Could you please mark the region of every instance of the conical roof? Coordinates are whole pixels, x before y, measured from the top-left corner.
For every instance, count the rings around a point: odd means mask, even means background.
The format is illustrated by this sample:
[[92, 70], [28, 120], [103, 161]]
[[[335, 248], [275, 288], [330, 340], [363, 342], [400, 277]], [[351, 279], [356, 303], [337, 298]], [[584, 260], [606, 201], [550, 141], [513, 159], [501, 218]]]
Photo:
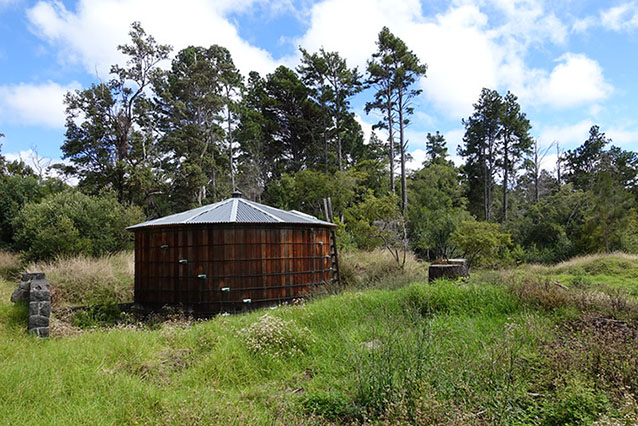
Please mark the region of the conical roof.
[[231, 223], [262, 224], [270, 223], [289, 224], [303, 224], [336, 227], [333, 223], [320, 220], [313, 216], [293, 210], [287, 211], [275, 208], [241, 198], [233, 193], [233, 198], [201, 207], [134, 225], [126, 229], [133, 230], [146, 227], [172, 225], [219, 223]]

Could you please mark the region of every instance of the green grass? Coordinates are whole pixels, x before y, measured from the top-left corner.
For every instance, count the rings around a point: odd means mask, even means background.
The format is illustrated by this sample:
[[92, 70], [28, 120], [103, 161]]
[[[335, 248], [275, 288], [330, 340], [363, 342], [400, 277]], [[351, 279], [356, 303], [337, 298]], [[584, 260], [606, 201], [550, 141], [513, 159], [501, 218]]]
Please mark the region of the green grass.
[[[599, 418], [619, 420], [624, 425], [638, 419], [638, 407], [632, 395], [638, 391], [638, 352], [632, 332], [637, 329], [638, 310], [631, 305], [609, 304], [601, 315], [601, 302], [582, 303], [588, 289], [548, 287], [529, 273], [529, 281], [516, 281], [511, 274], [479, 274], [468, 282], [417, 283], [393, 290], [346, 291], [301, 305], [281, 307], [194, 323], [169, 321], [153, 327], [126, 326], [86, 331], [79, 335], [38, 340], [24, 333], [25, 309], [7, 304], [12, 284], [0, 281], [0, 424], [320, 424], [331, 423], [498, 424], [588, 424]], [[622, 268], [606, 273], [621, 280], [628, 268]]]
[[604, 291], [615, 290], [627, 292], [631, 297], [638, 297], [638, 256], [619, 253], [615, 253], [608, 255], [601, 254], [579, 257], [550, 267], [536, 265], [521, 269], [523, 273], [538, 274], [552, 278], [567, 286], [594, 289]]

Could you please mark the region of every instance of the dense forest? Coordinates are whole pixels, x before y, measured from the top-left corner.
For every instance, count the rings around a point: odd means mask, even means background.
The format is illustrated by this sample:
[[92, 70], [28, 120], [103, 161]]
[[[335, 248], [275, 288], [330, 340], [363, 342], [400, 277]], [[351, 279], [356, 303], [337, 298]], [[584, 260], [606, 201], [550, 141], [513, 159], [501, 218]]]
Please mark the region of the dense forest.
[[[387, 247], [401, 263], [401, 252], [410, 249], [425, 260], [463, 255], [477, 265], [504, 265], [525, 262], [556, 262], [578, 254], [621, 250], [638, 253], [638, 154], [618, 148], [597, 125], [579, 147], [561, 152], [559, 142], [542, 148], [531, 135], [531, 126], [514, 93], [483, 89], [474, 106], [474, 113], [461, 121], [466, 132], [457, 153], [464, 161], [459, 168], [451, 161], [444, 136], [434, 129], [424, 140], [428, 156], [418, 171], [405, 168], [410, 158], [406, 130], [413, 120], [419, 79], [427, 76], [427, 58], [419, 58], [386, 27], [381, 30], [365, 70], [353, 69], [338, 52], [300, 50], [302, 60], [294, 70], [283, 66], [264, 76], [252, 71], [246, 77], [235, 66], [230, 52], [222, 46], [191, 46], [172, 55], [172, 47], [159, 43], [137, 23], [132, 23], [130, 44], [119, 46], [127, 63], [112, 65], [110, 79], [66, 94], [66, 136], [61, 148], [65, 163], [51, 165], [53, 175], [19, 161], [8, 161], [0, 155], [0, 247], [23, 252], [27, 258], [34, 260], [81, 253], [96, 255], [120, 250], [131, 244], [126, 225], [226, 199], [235, 188], [251, 199], [285, 209], [296, 209], [322, 218], [326, 215], [324, 199], [330, 199], [342, 246], [363, 249]], [[377, 120], [367, 141], [350, 104], [354, 96], [368, 96], [365, 111]], [[547, 170], [541, 166], [550, 149], [559, 155], [555, 169]], [[170, 67], [160, 67], [171, 58]]]

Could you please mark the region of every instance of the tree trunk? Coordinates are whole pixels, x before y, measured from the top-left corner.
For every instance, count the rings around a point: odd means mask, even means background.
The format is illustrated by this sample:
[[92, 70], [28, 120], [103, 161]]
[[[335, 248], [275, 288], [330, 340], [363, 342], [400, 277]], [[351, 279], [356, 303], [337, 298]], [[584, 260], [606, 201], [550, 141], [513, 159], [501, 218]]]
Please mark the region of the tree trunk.
[[[328, 173], [328, 143], [327, 132], [328, 124], [324, 114], [323, 125], [323, 131], [324, 153], [324, 169], [325, 173]], [[325, 112], [327, 108], [326, 107], [325, 102], [322, 101], [322, 110]]]
[[489, 205], [489, 199], [488, 168], [486, 154], [486, 148], [484, 144], [482, 147], [482, 154], [483, 172], [484, 176], [483, 177], [483, 188], [484, 210], [484, 215], [485, 221], [489, 221], [490, 216]]
[[407, 209], [407, 186], [405, 166], [405, 153], [404, 132], [403, 109], [402, 101], [403, 99], [401, 91], [399, 91], [398, 101], [398, 105], [400, 140], [400, 156], [401, 176], [402, 214], [405, 219]]
[[557, 183], [559, 187], [561, 183], [561, 165], [560, 148], [558, 142], [556, 143], [557, 161]]
[[388, 123], [389, 141], [390, 147], [390, 163], [389, 161], [390, 169], [390, 183], [391, 191], [392, 195], [395, 195], [394, 174], [394, 142], [393, 127], [392, 112], [391, 93], [391, 89], [388, 84], [387, 103], [387, 111], [388, 115], [387, 119]]
[[508, 191], [509, 169], [509, 161], [508, 154], [509, 146], [507, 137], [504, 138], [503, 157], [503, 204], [503, 222], [507, 221], [508, 215]]
[[335, 118], [335, 127], [337, 135], [338, 165], [339, 171], [343, 171], [342, 158], [342, 143], [340, 131], [340, 124], [338, 115], [339, 115], [340, 110], [340, 106], [338, 102], [337, 101], [337, 106]]
[[539, 142], [535, 141], [534, 162], [534, 168], [535, 174], [534, 178], [535, 192], [535, 203], [539, 203], [539, 179], [540, 169], [538, 147], [538, 143]]
[[233, 192], [236, 189], [235, 184], [235, 179], [233, 167], [233, 145], [231, 123], [232, 117], [231, 119], [230, 99], [227, 107], [227, 126], [229, 150], [229, 163], [231, 182], [231, 188]]

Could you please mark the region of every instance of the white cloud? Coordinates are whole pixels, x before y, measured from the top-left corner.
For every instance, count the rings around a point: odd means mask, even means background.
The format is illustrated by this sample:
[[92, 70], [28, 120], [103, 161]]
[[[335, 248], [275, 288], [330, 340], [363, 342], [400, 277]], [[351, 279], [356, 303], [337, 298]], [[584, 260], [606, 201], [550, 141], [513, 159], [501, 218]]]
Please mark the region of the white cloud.
[[616, 31], [624, 31], [638, 28], [638, 2], [628, 2], [623, 4], [616, 6], [601, 12], [601, 22], [603, 27]]
[[356, 112], [354, 118], [359, 124], [361, 126], [364, 138], [364, 143], [367, 144], [373, 131], [372, 128], [372, 124], [368, 123], [358, 114]]
[[638, 145], [638, 129], [634, 123], [626, 123], [626, 125], [607, 125], [587, 119], [576, 123], [563, 126], [550, 126], [542, 128], [538, 138], [542, 146], [546, 146], [555, 141], [559, 143], [562, 150], [573, 149], [581, 145], [589, 136], [589, 131], [592, 126], [597, 124], [600, 125], [600, 131], [605, 133], [606, 136], [612, 140], [612, 144], [626, 149], [635, 150]]
[[64, 63], [81, 63], [89, 73], [97, 73], [103, 78], [107, 76], [111, 65], [123, 62], [123, 57], [115, 47], [129, 42], [128, 30], [132, 21], [140, 21], [147, 33], [153, 35], [158, 43], [172, 44], [176, 51], [190, 45], [204, 45], [218, 44], [230, 49], [237, 66], [244, 72], [254, 70], [265, 72], [272, 70], [277, 63], [267, 51], [251, 45], [241, 38], [235, 25], [225, 16], [232, 12], [246, 12], [261, 2], [272, 8], [283, 9], [286, 2], [278, 1], [273, 4], [256, 0], [224, 0], [216, 1], [194, 0], [177, 5], [173, 0], [159, 0], [151, 2], [144, 0], [80, 0], [72, 12], [59, 1], [42, 0], [26, 12], [35, 33], [59, 49], [60, 60]]
[[612, 144], [618, 146], [631, 150], [635, 151], [638, 146], [638, 130], [634, 130], [622, 127], [611, 127], [606, 130], [602, 129], [606, 134], [606, 136], [612, 139]]
[[555, 141], [559, 143], [561, 150], [570, 149], [580, 145], [587, 139], [590, 129], [595, 123], [590, 120], [583, 120], [577, 123], [563, 126], [549, 126], [541, 128], [538, 138], [540, 146], [547, 146]]
[[408, 171], [412, 171], [416, 170], [421, 169], [426, 158], [426, 151], [422, 149], [417, 149], [409, 153], [412, 157], [412, 159], [406, 162], [406, 168]]
[[24, 84], [5, 86], [0, 86], [0, 122], [22, 125], [37, 125], [52, 128], [64, 128], [65, 119], [63, 99], [66, 92], [80, 87], [79, 83], [74, 82], [68, 85], [64, 86], [54, 82], [48, 82], [41, 84]]
[[619, 32], [630, 31], [638, 29], [638, 2], [634, 1], [629, 1], [601, 11], [595, 16], [587, 16], [575, 21], [572, 27], [573, 31], [583, 33], [594, 27], [601, 27], [605, 29]]
[[559, 63], [548, 76], [540, 79], [536, 84], [536, 102], [546, 104], [558, 108], [567, 108], [600, 101], [605, 99], [613, 92], [613, 87], [605, 80], [602, 67], [594, 60], [583, 54], [566, 53], [557, 59]]
[[[313, 51], [321, 47], [340, 52], [350, 63], [363, 69], [375, 48], [374, 42], [382, 26], [387, 26], [409, 46], [428, 67], [427, 77], [419, 81], [425, 97], [437, 112], [454, 119], [468, 116], [483, 87], [526, 93], [528, 99], [544, 98], [533, 91], [541, 77], [548, 78], [549, 71], [529, 67], [525, 61], [529, 47], [549, 43], [564, 45], [568, 34], [567, 27], [555, 14], [544, 9], [544, 2], [537, 0], [457, 0], [441, 13], [433, 14], [428, 10], [422, 10], [420, 1], [414, 0], [398, 2], [390, 0], [326, 0], [312, 6], [309, 16], [309, 29], [295, 42]], [[568, 93], [567, 99], [577, 98], [578, 93]], [[562, 94], [573, 87], [562, 89]], [[564, 105], [555, 102], [559, 108]]]

